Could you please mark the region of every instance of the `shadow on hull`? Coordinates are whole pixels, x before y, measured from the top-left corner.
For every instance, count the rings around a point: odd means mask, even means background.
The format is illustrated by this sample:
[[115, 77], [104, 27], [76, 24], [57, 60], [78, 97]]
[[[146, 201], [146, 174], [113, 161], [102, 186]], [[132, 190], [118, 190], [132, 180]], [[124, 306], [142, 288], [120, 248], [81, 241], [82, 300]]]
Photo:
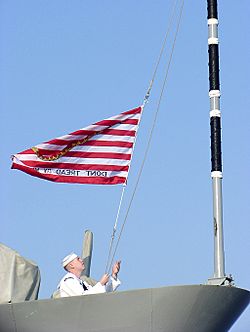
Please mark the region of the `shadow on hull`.
[[245, 290], [234, 287], [203, 285], [193, 285], [189, 286], [175, 286], [119, 292], [115, 293], [81, 296], [67, 298], [53, 299], [4, 304], [0, 304], [0, 332], [66, 332], [70, 331], [79, 332], [87, 331], [96, 332], [119, 332], [123, 331], [134, 332], [219, 332], [228, 331], [233, 324], [248, 305], [250, 300], [250, 292]]

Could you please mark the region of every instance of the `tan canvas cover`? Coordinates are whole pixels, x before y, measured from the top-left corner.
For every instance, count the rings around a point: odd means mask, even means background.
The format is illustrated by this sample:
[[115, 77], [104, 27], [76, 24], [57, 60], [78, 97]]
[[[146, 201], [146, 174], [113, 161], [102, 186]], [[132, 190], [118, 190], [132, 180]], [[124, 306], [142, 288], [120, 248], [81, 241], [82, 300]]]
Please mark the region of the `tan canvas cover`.
[[13, 302], [21, 302], [29, 300], [34, 300], [38, 298], [38, 294], [40, 283], [40, 272], [38, 266], [33, 262], [24, 258], [17, 252], [8, 247], [1, 243], [0, 244], [0, 303]]

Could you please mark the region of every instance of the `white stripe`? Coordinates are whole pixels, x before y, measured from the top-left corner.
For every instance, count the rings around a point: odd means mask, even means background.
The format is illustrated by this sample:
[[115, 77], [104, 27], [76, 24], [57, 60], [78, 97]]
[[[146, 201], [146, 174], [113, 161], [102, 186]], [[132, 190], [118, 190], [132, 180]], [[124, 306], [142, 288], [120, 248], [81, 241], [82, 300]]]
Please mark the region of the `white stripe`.
[[121, 142], [129, 142], [133, 143], [135, 139], [135, 137], [133, 136], [126, 136], [108, 135], [95, 135], [95, 136], [89, 139], [89, 141], [95, 141], [102, 140], [116, 142], [114, 141]]
[[132, 148], [118, 147], [100, 146], [77, 146], [73, 148], [72, 147], [71, 151], [78, 152], [96, 152], [113, 153], [118, 153], [131, 154], [132, 152]]
[[55, 138], [57, 140], [62, 140], [71, 141], [78, 140], [82, 140], [88, 136], [89, 135], [73, 135], [69, 134], [67, 135]]
[[116, 165], [127, 166], [130, 162], [130, 160], [118, 159], [97, 158], [87, 158], [67, 157], [62, 157], [55, 161], [45, 161], [41, 159], [40, 159], [34, 154], [35, 155], [29, 154], [16, 154], [15, 157], [21, 161], [37, 161], [45, 163], [51, 162], [56, 163], [64, 163], [83, 164], [87, 164], [108, 165]]
[[[138, 124], [128, 124], [118, 123], [111, 126], [112, 127], [108, 126], [103, 126], [93, 125], [80, 129], [81, 130], [98, 131], [96, 132], [101, 131], [107, 129], [107, 128], [112, 129], [130, 130], [136, 130], [138, 126]], [[62, 137], [67, 136], [69, 135], [65, 135]], [[72, 136], [74, 136], [73, 134]], [[62, 138], [61, 136], [60, 138]]]
[[141, 115], [141, 113], [136, 113], [138, 114], [121, 114], [105, 119], [106, 120], [117, 120], [121, 121], [129, 119], [138, 119], [136, 120], [140, 119]]
[[207, 20], [209, 26], [210, 25], [218, 24], [218, 19], [214, 18], [211, 18]]
[[41, 174], [47, 174], [63, 176], [67, 176], [86, 177], [90, 177], [88, 178], [95, 177], [103, 177], [108, 178], [116, 176], [125, 177], [126, 179], [128, 172], [123, 171], [119, 172], [115, 171], [101, 171], [97, 169], [98, 170], [88, 170], [90, 171], [84, 170], [75, 170], [65, 169], [45, 168], [36, 168], [36, 172], [37, 171]]
[[[73, 151], [78, 152], [76, 151], [83, 152], [83, 151], [90, 152], [88, 151], [95, 152], [105, 152], [124, 153], [131, 154], [132, 152], [132, 148], [122, 147], [99, 146], [98, 146], [78, 145], [80, 146], [76, 146], [69, 151]], [[44, 149], [54, 151], [52, 150], [57, 150], [61, 151], [66, 145], [60, 146], [62, 145], [44, 144], [40, 144], [36, 146], [36, 147], [40, 149]]]
[[[114, 125], [111, 126], [113, 127], [107, 126], [102, 126], [92, 125], [88, 127], [83, 128], [77, 131], [86, 130], [99, 132], [106, 129], [126, 130], [137, 130], [138, 126], [139, 125], [133, 124], [124, 124], [118, 123]], [[59, 139], [64, 139], [64, 137], [66, 137], [70, 135], [73, 137], [77, 136], [79, 135], [73, 135], [73, 132], [72, 134], [61, 136], [63, 137], [59, 137]], [[85, 136], [85, 134], [82, 135]]]
[[[132, 137], [134, 140], [134, 136], [128, 136], [122, 135], [124, 136], [114, 135], [107, 135], [97, 134], [88, 140], [92, 139], [93, 141], [93, 139], [97, 140], [98, 138], [105, 137], [111, 137], [113, 142], [115, 140], [119, 141], [123, 141], [125, 140], [121, 138], [123, 137], [127, 141], [126, 137], [127, 138], [128, 138]], [[69, 141], [82, 140], [88, 136], [89, 135], [66, 135], [61, 137], [55, 138], [58, 140], [64, 140]], [[44, 144], [46, 144], [45, 142]]]
[[109, 127], [109, 126], [106, 125], [104, 126], [92, 124], [92, 125], [87, 126], [87, 127], [82, 128], [76, 131], [85, 130], [96, 131], [100, 131], [105, 129]]
[[[126, 136], [110, 135], [106, 135], [98, 134], [88, 140], [91, 141], [100, 140], [124, 142], [133, 142], [135, 138], [134, 136]], [[84, 136], [79, 135], [75, 135], [74, 138], [74, 140], [81, 140], [87, 137], [86, 135]], [[68, 138], [65, 140], [72, 141], [72, 136], [68, 135]], [[44, 145], [46, 144], [50, 144], [49, 141], [48, 143], [44, 143]], [[59, 139], [58, 137], [57, 139]]]
[[[36, 171], [37, 171], [41, 174], [48, 174], [64, 176], [69, 176], [86, 177], [90, 177], [90, 178], [94, 176], [101, 177], [109, 177], [118, 176], [126, 178], [128, 174], [128, 171], [102, 171], [98, 170], [98, 165], [96, 169], [97, 170], [88, 170], [90, 171], [84, 170], [74, 170], [63, 168], [65, 169], [51, 168], [47, 168], [35, 167]], [[34, 169], [34, 167], [29, 166], [25, 165], [19, 160], [15, 157], [14, 156], [13, 164], [18, 164], [23, 166], [27, 168], [28, 169]]]
[[109, 129], [122, 130], [137, 131], [138, 125], [128, 124], [117, 124], [113, 126], [111, 126], [113, 127]]
[[211, 173], [211, 177], [214, 178], [223, 178], [223, 173], [220, 171], [212, 171]]
[[221, 95], [220, 90], [210, 90], [209, 93], [209, 98], [211, 98], [218, 97], [218, 99]]
[[[135, 139], [135, 137], [133, 136], [127, 136], [107, 135], [102, 135], [98, 134], [88, 140], [89, 141], [99, 141], [103, 140], [103, 141], [122, 142], [126, 142], [133, 143]], [[68, 145], [64, 144], [66, 145], [62, 145], [52, 144], [48, 142], [49, 143], [44, 143], [36, 145], [35, 147], [36, 147], [39, 149], [44, 149], [53, 150], [53, 149], [57, 150], [61, 150]], [[85, 137], [87, 137], [86, 135], [84, 136], [80, 136], [80, 134], [78, 139], [81, 140]], [[74, 136], [75, 138], [76, 141], [76, 136]], [[67, 137], [71, 137], [73, 136], [69, 136]], [[84, 143], [87, 144], [87, 143], [88, 142]]]
[[211, 37], [209, 38], [208, 39], [208, 45], [210, 45], [217, 44], [215, 45], [219, 44], [219, 39], [216, 37]]
[[221, 113], [220, 110], [216, 109], [215, 109], [211, 111], [210, 111], [209, 115], [210, 113], [210, 117], [215, 117], [213, 116], [220, 117], [221, 117]]
[[35, 147], [39, 149], [54, 150], [63, 150], [63, 148], [67, 147], [66, 143], [65, 145], [62, 145], [50, 144], [42, 143], [44, 144], [39, 144], [35, 146]]

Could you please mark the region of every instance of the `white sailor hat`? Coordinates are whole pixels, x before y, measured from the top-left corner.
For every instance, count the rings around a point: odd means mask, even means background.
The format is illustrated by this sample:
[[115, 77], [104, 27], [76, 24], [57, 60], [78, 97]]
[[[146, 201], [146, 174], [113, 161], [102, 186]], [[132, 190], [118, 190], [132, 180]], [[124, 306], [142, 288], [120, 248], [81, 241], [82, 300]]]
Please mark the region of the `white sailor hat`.
[[64, 267], [76, 258], [79, 256], [74, 253], [72, 253], [70, 254], [65, 257], [64, 258], [62, 261], [62, 266]]

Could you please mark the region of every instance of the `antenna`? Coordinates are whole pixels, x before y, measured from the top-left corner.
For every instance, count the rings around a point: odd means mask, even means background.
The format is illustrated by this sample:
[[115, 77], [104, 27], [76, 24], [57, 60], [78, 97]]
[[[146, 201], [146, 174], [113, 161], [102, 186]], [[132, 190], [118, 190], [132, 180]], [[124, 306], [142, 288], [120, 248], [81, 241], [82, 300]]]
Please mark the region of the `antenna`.
[[207, 0], [208, 26], [208, 42], [209, 64], [209, 87], [210, 109], [210, 119], [211, 141], [211, 172], [213, 192], [213, 212], [214, 234], [214, 274], [213, 278], [209, 279], [209, 283], [216, 284], [224, 284], [226, 280], [233, 281], [225, 276], [225, 263], [224, 250], [223, 227], [222, 187], [222, 163], [221, 140], [221, 123], [220, 100], [219, 62], [218, 20], [217, 7], [217, 0]]

